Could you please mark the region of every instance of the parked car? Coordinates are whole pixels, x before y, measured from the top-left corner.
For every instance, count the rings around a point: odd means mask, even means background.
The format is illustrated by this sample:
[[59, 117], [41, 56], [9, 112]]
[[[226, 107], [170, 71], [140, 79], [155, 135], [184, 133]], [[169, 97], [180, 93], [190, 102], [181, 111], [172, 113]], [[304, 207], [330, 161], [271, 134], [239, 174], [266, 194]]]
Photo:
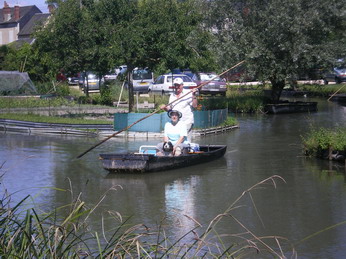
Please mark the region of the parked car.
[[144, 93], [148, 93], [149, 89], [149, 87], [154, 81], [154, 76], [152, 71], [146, 68], [146, 69], [135, 68], [132, 72], [132, 78], [133, 88], [134, 92]]
[[184, 84], [184, 89], [189, 89], [196, 88], [197, 84], [188, 76], [184, 74], [165, 74], [157, 77], [153, 84], [152, 83], [149, 87], [149, 91], [155, 93], [167, 94], [173, 92], [174, 87], [173, 86], [173, 80], [176, 78], [180, 78], [183, 80]]
[[115, 73], [118, 75], [125, 74], [127, 71], [127, 65], [122, 65], [120, 66], [115, 69]]
[[198, 73], [193, 74], [189, 73], [192, 75], [192, 79], [196, 82], [197, 86], [199, 86], [204, 83], [199, 89], [199, 93], [202, 94], [208, 94], [215, 95], [219, 94], [225, 97], [227, 89], [227, 85], [225, 79], [220, 78], [217, 74], [213, 73], [206, 73], [200, 72]]
[[79, 76], [77, 75], [70, 75], [72, 76], [68, 76], [67, 79], [69, 85], [78, 85], [79, 81]]
[[105, 81], [109, 81], [116, 80], [118, 75], [117, 76], [116, 69], [112, 69], [114, 70], [110, 70], [105, 76], [104, 74], [104, 79]]
[[341, 67], [336, 67], [332, 69], [332, 70], [325, 73], [323, 78], [324, 82], [324, 84], [328, 84], [330, 82], [334, 82], [338, 84], [342, 83], [342, 82], [346, 81], [346, 67], [344, 66], [339, 66]]
[[103, 85], [104, 81], [104, 78], [99, 78], [95, 72], [89, 71], [88, 72], [84, 72], [80, 73], [79, 81], [79, 85], [82, 90], [86, 91], [86, 87], [88, 84], [88, 89], [89, 91], [93, 91], [100, 90], [100, 86]]
[[241, 65], [237, 67], [226, 73], [222, 78], [226, 79], [227, 82], [243, 82], [254, 81], [256, 80], [255, 76], [254, 76], [248, 71], [244, 65]]

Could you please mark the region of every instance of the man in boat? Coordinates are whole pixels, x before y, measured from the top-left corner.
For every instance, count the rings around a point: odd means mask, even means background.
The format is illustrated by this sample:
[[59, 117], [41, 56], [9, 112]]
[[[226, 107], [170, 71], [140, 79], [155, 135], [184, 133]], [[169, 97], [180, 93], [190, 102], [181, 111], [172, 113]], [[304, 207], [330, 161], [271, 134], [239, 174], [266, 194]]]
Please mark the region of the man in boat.
[[[170, 95], [169, 102], [173, 104], [167, 106], [163, 105], [160, 108], [167, 111], [172, 110], [177, 110], [182, 114], [181, 121], [185, 123], [186, 125], [188, 135], [187, 136], [188, 141], [191, 142], [192, 133], [192, 129], [194, 124], [194, 118], [193, 111], [197, 106], [197, 102], [196, 93], [197, 89], [187, 90], [183, 88], [183, 82], [182, 78], [175, 78], [173, 82], [174, 92]], [[187, 94], [189, 90], [191, 92]]]
[[[179, 120], [182, 116], [181, 112], [174, 110], [170, 110], [167, 114], [171, 120], [165, 124], [164, 131], [164, 142], [158, 144], [157, 147], [158, 151], [157, 154], [158, 156], [169, 155], [178, 156], [182, 154], [189, 147], [187, 139], [187, 129], [185, 123]], [[170, 144], [167, 143], [172, 143]]]

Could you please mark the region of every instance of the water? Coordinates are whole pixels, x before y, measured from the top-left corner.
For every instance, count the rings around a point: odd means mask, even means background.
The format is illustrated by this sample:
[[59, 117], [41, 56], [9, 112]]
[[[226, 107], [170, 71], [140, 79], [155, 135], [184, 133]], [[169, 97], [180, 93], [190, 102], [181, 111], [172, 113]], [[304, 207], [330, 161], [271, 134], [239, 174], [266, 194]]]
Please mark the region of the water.
[[[102, 167], [98, 157], [98, 153], [135, 151], [142, 144], [156, 144], [159, 140], [136, 140], [126, 141], [120, 138], [109, 140], [79, 159], [75, 158], [100, 140], [91, 138], [74, 138], [55, 136], [34, 136], [11, 134], [0, 134], [0, 163], [6, 162], [1, 170], [4, 174], [1, 187], [14, 194], [11, 200], [18, 201], [30, 193], [34, 197], [33, 202], [43, 205], [44, 210], [69, 203], [81, 193], [81, 198], [91, 208], [100, 202], [101, 197], [106, 196], [90, 219], [92, 227], [96, 230], [101, 230], [101, 216], [107, 229], [111, 231], [116, 225], [108, 211], [117, 211], [125, 218], [131, 216], [130, 223], [141, 223], [154, 227], [164, 219], [168, 234], [172, 237], [179, 238], [199, 222], [205, 228], [214, 217], [224, 212], [247, 189], [265, 179], [277, 174], [285, 180], [276, 179], [276, 186], [267, 184], [253, 190], [239, 201], [239, 207], [231, 213], [257, 236], [275, 235], [287, 238], [293, 243], [298, 254], [298, 258], [342, 258], [346, 253], [346, 224], [329, 229], [302, 242], [307, 237], [346, 220], [346, 206], [345, 169], [327, 161], [303, 157], [301, 138], [308, 130], [311, 125], [330, 127], [345, 126], [346, 107], [319, 99], [319, 112], [308, 114], [264, 115], [249, 115], [237, 116], [241, 128], [226, 133], [194, 139], [201, 144], [227, 144], [228, 148], [224, 158], [205, 164], [177, 170], [139, 175], [109, 175]], [[229, 218], [225, 218], [215, 229], [220, 233], [238, 233], [245, 230]], [[51, 187], [66, 189], [70, 191], [55, 190]]]

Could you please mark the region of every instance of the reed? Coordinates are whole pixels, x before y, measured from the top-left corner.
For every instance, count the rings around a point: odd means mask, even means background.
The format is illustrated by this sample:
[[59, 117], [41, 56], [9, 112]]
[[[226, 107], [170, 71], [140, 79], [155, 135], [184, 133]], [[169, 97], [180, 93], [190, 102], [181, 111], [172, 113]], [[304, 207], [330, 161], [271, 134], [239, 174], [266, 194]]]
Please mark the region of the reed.
[[301, 136], [304, 147], [304, 153], [309, 156], [313, 156], [322, 157], [325, 152], [329, 153], [334, 151], [345, 152], [346, 150], [346, 128], [337, 128], [333, 129], [321, 128], [311, 128], [309, 132], [305, 136]]
[[263, 111], [264, 104], [268, 102], [268, 98], [265, 97], [262, 90], [253, 90], [251, 91], [244, 91], [246, 92], [238, 91], [231, 91], [227, 96], [227, 102], [229, 111], [231, 111], [235, 113], [258, 113]]
[[[307, 91], [313, 96], [327, 97], [332, 94], [338, 91], [338, 93], [346, 93], [346, 87], [342, 88], [342, 85], [338, 84], [330, 85], [309, 85], [305, 84], [307, 85], [300, 85], [298, 86], [299, 90], [306, 91]], [[340, 91], [337, 90], [341, 89], [340, 90]]]
[[[252, 198], [252, 191], [270, 185], [276, 188], [278, 183], [284, 181], [280, 176], [275, 175], [256, 184], [243, 192], [224, 212], [216, 216], [208, 225], [204, 226], [195, 219], [189, 218], [195, 223], [195, 227], [176, 240], [171, 240], [166, 235], [164, 220], [156, 227], [149, 227], [142, 224], [134, 225], [129, 225], [127, 220], [122, 218], [120, 214], [115, 212], [108, 212], [114, 220], [115, 229], [110, 233], [104, 228], [101, 233], [91, 231], [88, 222], [90, 216], [109, 193], [103, 194], [95, 207], [89, 208], [81, 198], [81, 194], [73, 198], [73, 202], [61, 208], [57, 208], [50, 212], [42, 212], [34, 208], [26, 208], [25, 203], [31, 197], [27, 197], [15, 205], [11, 206], [11, 196], [5, 192], [1, 199], [0, 220], [0, 256], [8, 258], [137, 258], [240, 258], [255, 256], [281, 258], [285, 258], [285, 252], [290, 253], [295, 258], [295, 252], [292, 247], [285, 251], [284, 247], [289, 243], [285, 238], [274, 236], [259, 237], [238, 218], [234, 215], [234, 211], [240, 208], [244, 199], [250, 199], [254, 206]], [[231, 220], [237, 223], [244, 231], [240, 233], [217, 233], [217, 224], [225, 220]], [[226, 238], [232, 238], [232, 242], [225, 242]]]

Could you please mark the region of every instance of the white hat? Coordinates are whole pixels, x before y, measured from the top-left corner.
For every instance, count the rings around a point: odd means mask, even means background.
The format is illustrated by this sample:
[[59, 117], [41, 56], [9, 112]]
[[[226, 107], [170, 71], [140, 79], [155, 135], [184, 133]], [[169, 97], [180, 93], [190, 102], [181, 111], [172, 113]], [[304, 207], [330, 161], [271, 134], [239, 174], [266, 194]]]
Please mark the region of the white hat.
[[176, 110], [169, 110], [167, 113], [169, 118], [171, 118], [171, 117], [173, 113], [178, 115], [179, 119], [180, 118], [182, 117], [182, 113]]
[[183, 82], [182, 78], [175, 78], [173, 82], [173, 84], [179, 84], [179, 85], [183, 84]]

